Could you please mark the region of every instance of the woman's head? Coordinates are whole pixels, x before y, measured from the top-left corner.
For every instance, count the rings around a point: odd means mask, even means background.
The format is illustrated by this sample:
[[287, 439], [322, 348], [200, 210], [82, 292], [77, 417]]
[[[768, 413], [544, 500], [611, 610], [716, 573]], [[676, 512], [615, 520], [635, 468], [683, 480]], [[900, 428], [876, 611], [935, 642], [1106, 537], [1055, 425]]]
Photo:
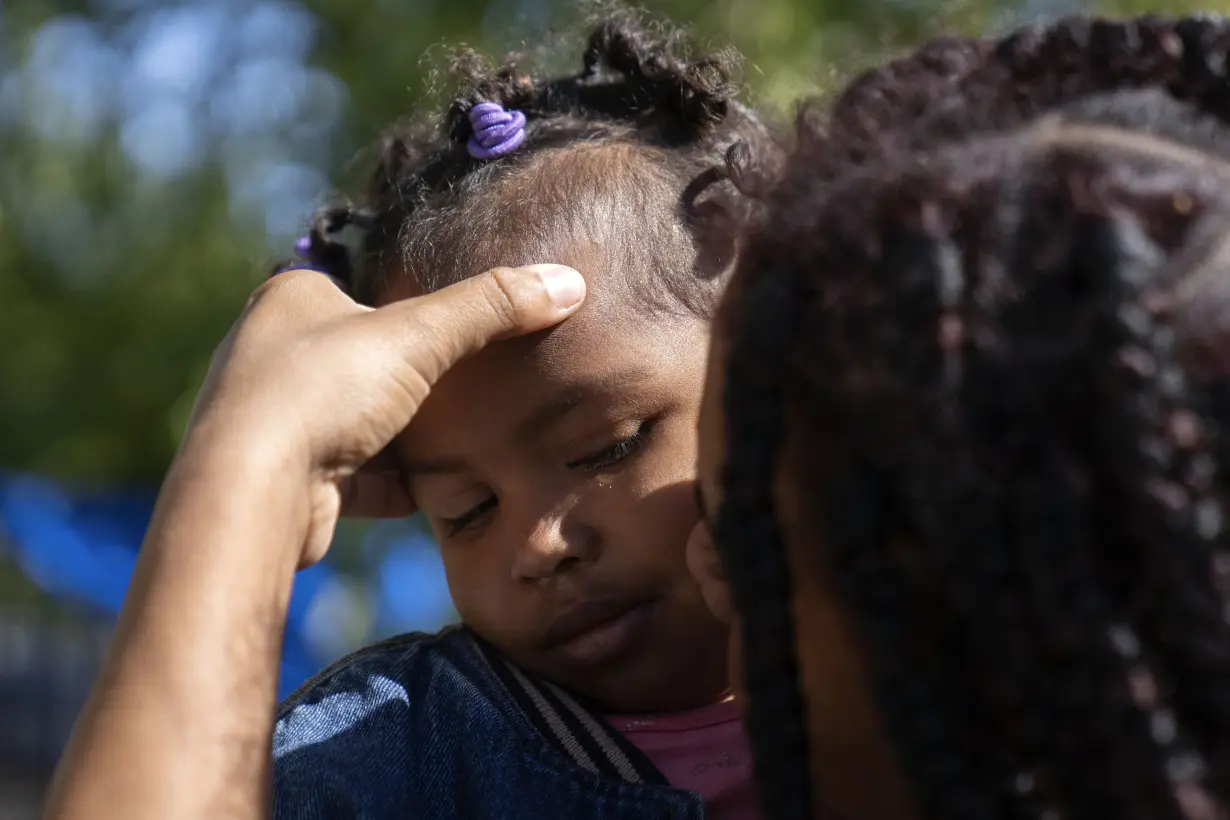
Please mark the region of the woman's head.
[[701, 486], [740, 620], [750, 724], [765, 801], [776, 818], [809, 816], [811, 792], [837, 816], [890, 818], [1059, 817], [1192, 818], [1222, 816], [1230, 802], [1230, 557], [1223, 522], [1230, 437], [1229, 285], [1230, 95], [1223, 62], [1230, 26], [1214, 18], [1179, 22], [1065, 23], [1026, 30], [998, 43], [950, 43], [929, 49], [894, 102], [871, 94], [877, 108], [840, 100], [831, 121], [809, 120], [761, 228], [749, 239], [718, 326], [701, 425]]
[[[398, 128], [386, 139], [365, 202], [320, 214], [311, 235], [309, 257], [346, 278], [360, 300], [377, 304], [431, 291], [492, 267], [550, 261], [579, 269], [587, 277], [587, 304], [570, 322], [549, 332], [495, 346], [461, 364], [436, 385], [412, 425], [393, 445], [413, 496], [438, 536], [454, 601], [463, 620], [524, 668], [593, 698], [606, 708], [627, 711], [687, 708], [717, 697], [725, 688], [725, 632], [705, 607], [684, 560], [685, 542], [697, 519], [691, 491], [696, 455], [695, 429], [711, 316], [753, 201], [740, 190], [748, 169], [773, 163], [773, 139], [752, 113], [734, 100], [729, 58], [685, 58], [681, 39], [622, 14], [595, 28], [577, 75], [539, 80], [512, 63], [487, 74], [470, 62], [467, 88], [436, 123]], [[476, 144], [485, 114], [512, 112], [506, 154]], [[352, 254], [340, 240], [344, 227], [358, 226], [363, 236]]]

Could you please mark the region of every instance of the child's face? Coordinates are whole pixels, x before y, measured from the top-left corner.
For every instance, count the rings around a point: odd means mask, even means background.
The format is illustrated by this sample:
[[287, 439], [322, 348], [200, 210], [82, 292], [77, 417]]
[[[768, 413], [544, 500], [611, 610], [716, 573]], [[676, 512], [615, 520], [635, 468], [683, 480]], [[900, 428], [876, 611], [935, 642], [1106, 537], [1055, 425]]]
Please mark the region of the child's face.
[[394, 443], [414, 497], [438, 537], [454, 603], [464, 621], [521, 667], [564, 685], [616, 712], [669, 711], [713, 702], [725, 689], [726, 631], [707, 609], [685, 560], [685, 543], [698, 518], [693, 496], [697, 419], [707, 351], [708, 323], [688, 315], [647, 314], [621, 294], [619, 271], [610, 271], [598, 254], [573, 253], [551, 259], [580, 269], [588, 280], [588, 302], [578, 314], [553, 331], [496, 345], [457, 366], [436, 386], [408, 430]]

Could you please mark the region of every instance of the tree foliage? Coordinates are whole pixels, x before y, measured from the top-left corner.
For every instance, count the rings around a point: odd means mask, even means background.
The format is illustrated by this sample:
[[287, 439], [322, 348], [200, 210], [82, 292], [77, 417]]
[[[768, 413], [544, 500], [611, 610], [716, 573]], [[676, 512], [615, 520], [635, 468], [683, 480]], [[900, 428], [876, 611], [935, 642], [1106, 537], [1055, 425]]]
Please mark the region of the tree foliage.
[[[544, 29], [573, 27], [581, 12], [563, 0], [310, 0], [200, 0], [183, 4], [137, 0], [56, 3], [21, 0], [4, 6], [0, 62], [0, 331], [0, 467], [96, 481], [156, 481], [168, 463], [213, 345], [224, 333], [250, 290], [328, 188], [357, 174], [353, 159], [383, 126], [431, 95], [431, 79], [447, 44], [465, 42], [496, 51], [542, 40]], [[942, 5], [892, 0], [666, 0], [650, 4], [652, 11], [693, 24], [704, 40], [735, 43], [747, 56], [747, 84], [756, 101], [788, 118], [792, 101], [907, 45], [942, 31], [979, 31], [1060, 7], [963, 0]], [[1139, 0], [1122, 0], [1121, 8], [1140, 10]]]

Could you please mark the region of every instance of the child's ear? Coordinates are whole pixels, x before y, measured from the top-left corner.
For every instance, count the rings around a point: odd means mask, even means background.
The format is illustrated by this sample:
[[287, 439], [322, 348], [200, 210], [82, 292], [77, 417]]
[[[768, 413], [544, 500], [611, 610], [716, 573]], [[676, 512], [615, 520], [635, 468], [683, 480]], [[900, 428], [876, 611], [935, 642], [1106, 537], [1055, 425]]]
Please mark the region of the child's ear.
[[693, 273], [699, 280], [708, 281], [719, 279], [732, 268], [736, 259], [741, 225], [724, 203], [715, 198], [693, 204], [691, 212], [691, 227], [697, 243], [698, 250]]
[[732, 694], [739, 698], [741, 694], [742, 666], [742, 653], [740, 624], [731, 604], [729, 589], [723, 567], [705, 523], [701, 521], [694, 526], [685, 548], [688, 567], [700, 587], [703, 598], [714, 617], [730, 629], [728, 644], [728, 681]]
[[700, 587], [702, 595], [712, 614], [724, 624], [730, 625], [733, 615], [729, 589], [721, 563], [705, 523], [701, 521], [694, 526], [686, 546], [686, 557], [688, 568]]
[[733, 267], [739, 246], [739, 237], [743, 228], [744, 204], [740, 201], [744, 195], [733, 187], [724, 169], [712, 168], [698, 176], [686, 187], [679, 199], [686, 225], [694, 237], [698, 251], [693, 272], [700, 281], [712, 281], [720, 278]]

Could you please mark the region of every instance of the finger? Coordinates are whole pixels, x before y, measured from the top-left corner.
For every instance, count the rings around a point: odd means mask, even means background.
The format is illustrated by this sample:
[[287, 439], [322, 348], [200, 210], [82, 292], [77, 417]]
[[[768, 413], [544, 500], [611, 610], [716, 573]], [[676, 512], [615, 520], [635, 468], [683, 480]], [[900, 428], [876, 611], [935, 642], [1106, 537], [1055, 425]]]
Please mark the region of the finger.
[[326, 275], [338, 288], [348, 292], [344, 282], [339, 278], [332, 275], [324, 268], [300, 262], [296, 262], [291, 264], [280, 267], [273, 272], [272, 276], [278, 276], [292, 273], [299, 271], [313, 272]]
[[322, 277], [338, 289], [348, 292], [345, 282], [341, 279], [332, 275], [325, 269], [306, 265], [293, 265], [280, 270], [274, 275], [282, 281], [297, 279], [301, 281], [318, 281]]
[[389, 336], [398, 338], [404, 346], [406, 360], [428, 384], [434, 383], [449, 367], [493, 341], [544, 329], [558, 323], [576, 311], [585, 298], [586, 285], [579, 272], [565, 266], [544, 264], [517, 268], [496, 268], [429, 295], [395, 303], [373, 312], [370, 321], [387, 323]]
[[342, 480], [339, 485], [341, 504], [341, 514], [346, 517], [359, 518], [407, 518], [417, 510], [398, 473], [361, 471]]
[[356, 305], [342, 282], [334, 277], [314, 269], [300, 268], [283, 272], [269, 279], [255, 289], [248, 300], [247, 313], [277, 305], [277, 313], [289, 316], [312, 316], [318, 314], [321, 307], [327, 305], [331, 314], [338, 307], [344, 306], [352, 310]]

